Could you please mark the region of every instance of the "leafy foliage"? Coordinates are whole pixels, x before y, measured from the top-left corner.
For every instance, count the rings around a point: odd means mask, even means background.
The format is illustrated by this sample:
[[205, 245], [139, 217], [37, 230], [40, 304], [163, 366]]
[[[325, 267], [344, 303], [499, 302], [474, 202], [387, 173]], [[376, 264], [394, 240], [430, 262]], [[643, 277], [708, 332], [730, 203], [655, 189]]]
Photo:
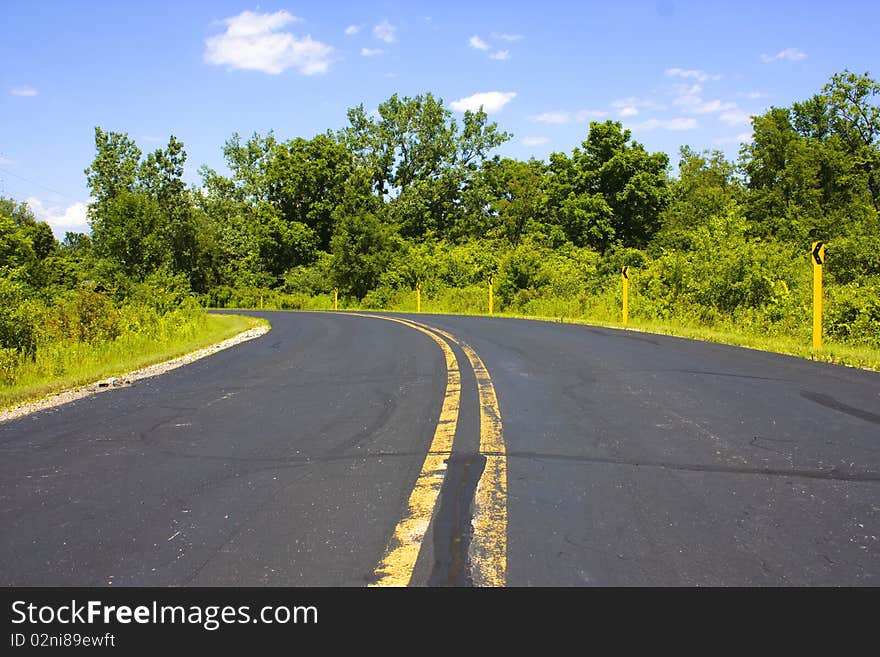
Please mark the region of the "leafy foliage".
[[370, 114], [361, 105], [350, 110], [343, 130], [284, 141], [273, 134], [233, 135], [222, 147], [229, 174], [201, 167], [202, 184], [193, 189], [182, 182], [187, 151], [173, 135], [165, 146], [145, 155], [128, 135], [95, 128], [95, 159], [85, 171], [91, 194], [91, 236], [68, 234], [61, 244], [24, 204], [0, 198], [0, 377], [57, 339], [108, 345], [131, 333], [155, 331], [197, 311], [193, 297], [213, 306], [281, 308], [328, 308], [338, 287], [343, 306], [414, 309], [414, 288], [421, 285], [423, 309], [452, 312], [486, 312], [488, 277], [494, 276], [496, 309], [510, 312], [614, 321], [620, 314], [620, 269], [632, 267], [630, 313], [635, 321], [669, 321], [682, 325], [731, 327], [737, 331], [808, 338], [811, 297], [808, 245], [817, 238], [827, 242], [826, 332], [836, 340], [880, 349], [880, 85], [866, 74], [836, 73], [815, 96], [752, 118], [753, 137], [733, 163], [716, 151], [698, 152], [684, 145], [673, 177], [666, 154], [648, 152], [619, 122], [592, 122], [581, 144], [569, 153], [553, 153], [546, 162], [497, 157], [492, 151], [512, 137], [480, 112], [468, 112], [458, 121], [435, 95], [392, 96]]

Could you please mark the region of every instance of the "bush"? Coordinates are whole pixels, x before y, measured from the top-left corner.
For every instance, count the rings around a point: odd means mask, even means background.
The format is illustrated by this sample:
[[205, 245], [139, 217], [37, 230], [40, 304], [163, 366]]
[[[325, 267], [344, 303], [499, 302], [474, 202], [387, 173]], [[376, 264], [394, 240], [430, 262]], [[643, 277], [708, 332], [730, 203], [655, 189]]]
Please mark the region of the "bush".
[[49, 318], [51, 332], [56, 339], [72, 339], [79, 342], [94, 344], [102, 341], [113, 340], [121, 334], [119, 315], [112, 301], [103, 293], [87, 288], [81, 288], [65, 299], [60, 300], [57, 304], [54, 316]]
[[0, 348], [14, 350], [20, 356], [35, 359], [37, 351], [37, 326], [35, 304], [26, 301], [23, 285], [0, 276]]
[[0, 384], [11, 385], [15, 383], [17, 371], [21, 363], [21, 355], [17, 349], [11, 348], [0, 347]]
[[396, 289], [386, 286], [382, 286], [369, 291], [362, 300], [361, 304], [364, 308], [383, 309], [389, 309], [396, 308], [401, 309], [410, 307], [415, 308], [415, 297], [413, 292], [407, 289]]
[[202, 302], [206, 307], [223, 308], [227, 308], [232, 306], [232, 300], [235, 294], [234, 288], [227, 286], [219, 286], [212, 288], [207, 294], [201, 295]]
[[444, 288], [436, 292], [436, 295], [427, 300], [423, 297], [423, 309], [435, 309], [439, 312], [454, 313], [484, 313], [488, 311], [488, 297], [486, 285], [472, 285], [462, 288]]
[[880, 276], [861, 283], [851, 283], [843, 286], [829, 287], [826, 292], [826, 300], [823, 321], [825, 331], [829, 337], [853, 344], [872, 347], [880, 347]]
[[147, 276], [143, 282], [134, 286], [130, 298], [133, 303], [151, 307], [161, 314], [175, 310], [188, 303], [193, 302], [188, 275], [183, 273], [173, 274], [168, 268], [162, 268]]
[[331, 269], [332, 258], [330, 254], [322, 253], [314, 264], [307, 266], [297, 266], [284, 273], [281, 291], [288, 294], [293, 294], [297, 293], [310, 296], [321, 294], [331, 293], [334, 288]]

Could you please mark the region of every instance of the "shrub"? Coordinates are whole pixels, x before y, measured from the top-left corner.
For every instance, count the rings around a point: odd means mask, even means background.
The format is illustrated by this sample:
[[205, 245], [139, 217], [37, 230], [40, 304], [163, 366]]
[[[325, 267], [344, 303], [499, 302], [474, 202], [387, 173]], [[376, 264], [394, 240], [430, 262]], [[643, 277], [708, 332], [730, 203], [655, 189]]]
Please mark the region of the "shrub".
[[188, 276], [184, 273], [174, 274], [167, 268], [163, 267], [147, 276], [143, 282], [135, 285], [130, 298], [132, 302], [153, 308], [160, 314], [164, 314], [178, 308], [187, 303], [191, 303], [191, 290]]
[[103, 341], [115, 339], [121, 332], [118, 312], [108, 297], [103, 293], [87, 288], [81, 288], [65, 299], [59, 301], [53, 318], [49, 319], [54, 325], [55, 337], [62, 339], [67, 338], [80, 342], [93, 344]]
[[289, 294], [298, 293], [311, 296], [318, 294], [331, 293], [334, 288], [331, 269], [332, 255], [324, 253], [320, 255], [316, 262], [312, 265], [295, 267], [287, 271], [283, 277], [282, 291]]
[[829, 287], [826, 292], [826, 300], [823, 321], [825, 331], [829, 337], [855, 344], [873, 347], [880, 347], [880, 276], [861, 283], [851, 283], [843, 286]]
[[365, 308], [385, 309], [415, 307], [415, 301], [413, 292], [407, 289], [396, 289], [386, 286], [382, 286], [369, 291], [360, 304]]
[[23, 285], [0, 276], [0, 348], [14, 350], [17, 354], [34, 360], [37, 352], [37, 323], [34, 310], [35, 304], [26, 301]]
[[0, 384], [11, 385], [15, 383], [17, 371], [21, 363], [21, 355], [17, 349], [13, 348], [0, 347]]

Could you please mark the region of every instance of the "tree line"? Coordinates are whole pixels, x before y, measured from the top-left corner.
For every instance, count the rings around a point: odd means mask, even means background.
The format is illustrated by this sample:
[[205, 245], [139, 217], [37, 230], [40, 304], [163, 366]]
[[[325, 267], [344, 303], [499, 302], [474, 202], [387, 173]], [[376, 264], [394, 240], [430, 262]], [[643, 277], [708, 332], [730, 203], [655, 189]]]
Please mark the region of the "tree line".
[[128, 135], [95, 128], [95, 157], [85, 172], [91, 194], [89, 235], [69, 234], [60, 244], [22, 203], [4, 199], [0, 205], [0, 297], [11, 306], [15, 299], [38, 298], [47, 303], [87, 284], [115, 299], [127, 299], [143, 286], [184, 288], [207, 306], [250, 305], [261, 290], [285, 307], [306, 307], [309, 299], [337, 289], [353, 303], [390, 308], [418, 284], [447, 310], [477, 310], [487, 276], [496, 276], [499, 307], [526, 313], [600, 316], [615, 313], [617, 276], [624, 263], [637, 271], [636, 317], [708, 324], [728, 322], [762, 331], [800, 332], [809, 297], [806, 249], [817, 238], [828, 243], [829, 307], [828, 330], [839, 339], [880, 347], [880, 85], [867, 74], [837, 73], [811, 98], [752, 117], [753, 138], [731, 162], [720, 152], [681, 148], [675, 169], [665, 153], [650, 153], [619, 121], [591, 122], [584, 142], [567, 153], [553, 153], [547, 161], [506, 159], [492, 152], [512, 137], [482, 112], [465, 112], [460, 121], [433, 94], [390, 98], [369, 114], [362, 105], [349, 110], [347, 126], [310, 138], [279, 139], [274, 133], [232, 136], [222, 147], [228, 174], [202, 166], [197, 187], [182, 182], [187, 153], [177, 137], [146, 156]]

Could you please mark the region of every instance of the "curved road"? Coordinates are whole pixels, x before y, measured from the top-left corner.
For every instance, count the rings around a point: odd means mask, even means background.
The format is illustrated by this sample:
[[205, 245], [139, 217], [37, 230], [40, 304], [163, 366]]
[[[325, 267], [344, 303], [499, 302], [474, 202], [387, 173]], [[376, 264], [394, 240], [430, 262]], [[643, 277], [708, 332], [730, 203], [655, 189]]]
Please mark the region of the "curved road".
[[767, 353], [649, 334], [566, 324], [479, 317], [397, 315], [425, 326], [349, 314], [252, 312], [272, 321], [271, 333], [163, 375], [0, 425], [0, 583], [7, 585], [275, 585], [361, 586], [366, 584], [556, 586], [617, 585], [880, 585], [880, 375]]

